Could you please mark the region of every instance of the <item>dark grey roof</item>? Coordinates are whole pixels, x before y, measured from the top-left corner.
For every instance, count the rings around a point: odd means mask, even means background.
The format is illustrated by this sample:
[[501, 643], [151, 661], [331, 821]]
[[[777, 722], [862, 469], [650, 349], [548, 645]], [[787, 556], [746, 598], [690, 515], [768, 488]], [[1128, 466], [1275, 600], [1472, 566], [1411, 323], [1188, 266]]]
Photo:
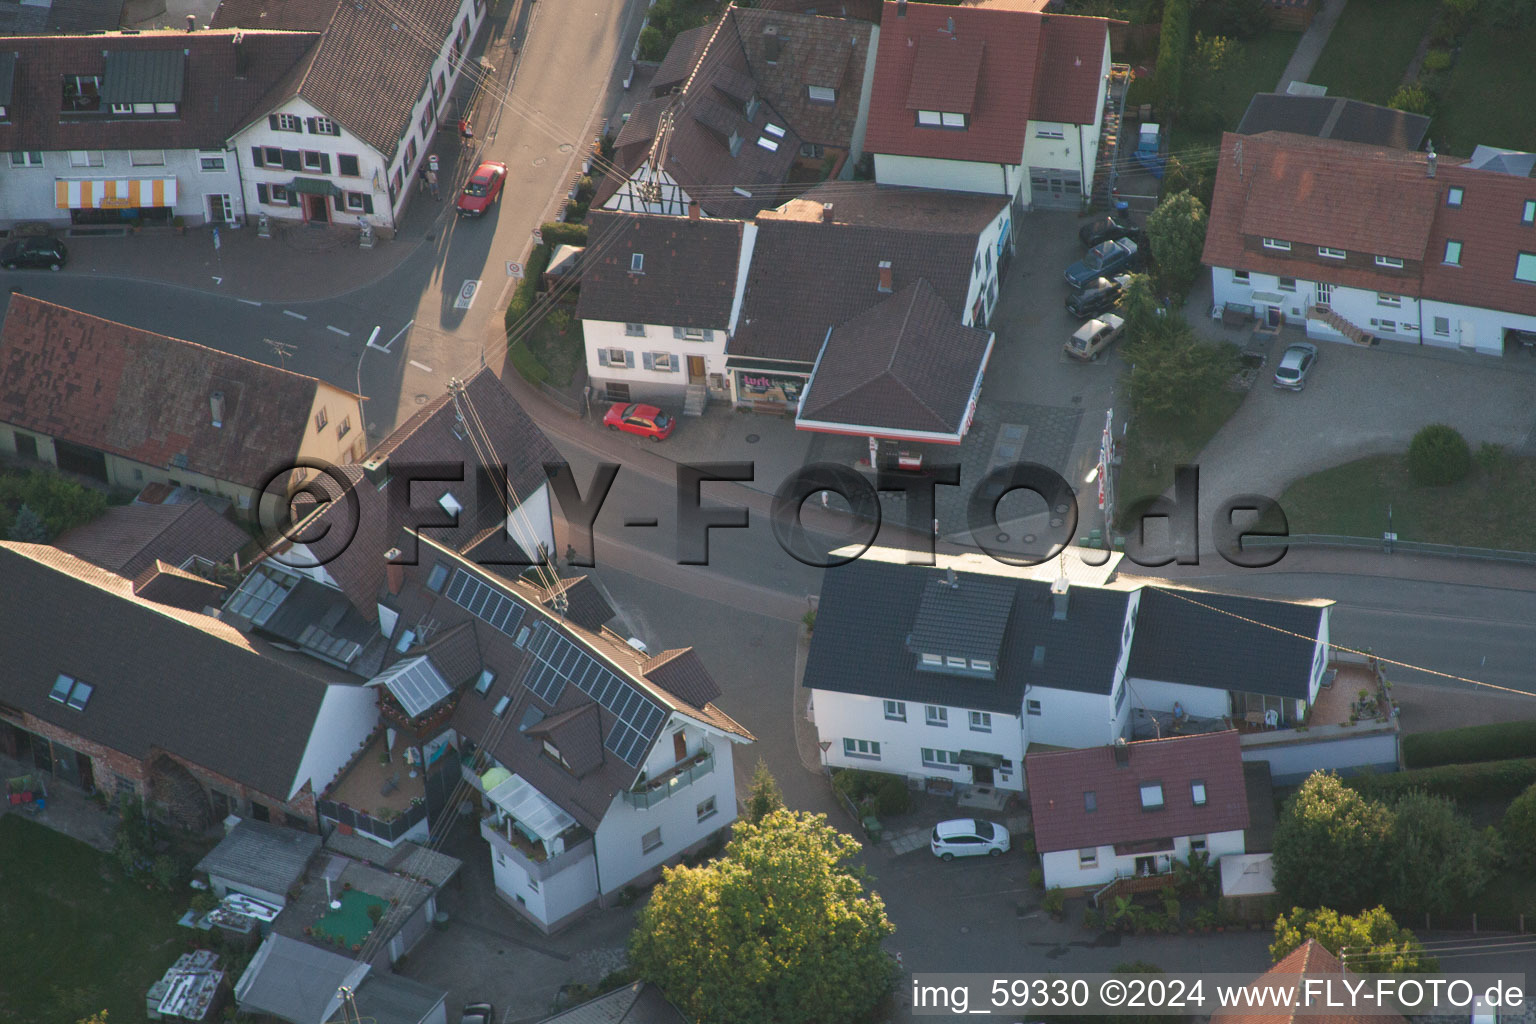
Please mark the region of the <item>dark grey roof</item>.
[[[142, 601], [132, 595], [132, 583], [48, 546], [0, 543], [0, 649], [6, 652], [6, 671], [0, 674], [0, 701], [66, 732], [142, 760], [160, 749], [279, 800], [287, 800], [293, 790], [328, 685], [314, 662], [315, 675], [265, 654], [233, 628], [212, 617]], [[49, 689], [61, 672], [96, 687], [83, 711], [49, 700]], [[39, 643], [38, 637], [55, 637], [57, 642]]]
[[183, 99], [186, 62], [186, 55], [179, 49], [143, 50], [111, 50], [107, 54], [101, 92], [101, 103], [106, 104], [139, 103], [179, 103]]
[[687, 703], [702, 707], [721, 695], [721, 690], [692, 647], [664, 651], [646, 664], [643, 673], [646, 678]]
[[339, 1005], [338, 990], [342, 985], [355, 986], [370, 972], [367, 963], [357, 963], [352, 957], [329, 951], [274, 932], [263, 941], [243, 975], [236, 980], [235, 995], [240, 1009], [248, 1013], [267, 1014], [295, 1024], [307, 1024], [329, 1020]]
[[[728, 328], [735, 291], [743, 225], [740, 221], [593, 212], [589, 216], [590, 241], [583, 258], [578, 316], [585, 319], [719, 330]], [[632, 256], [643, 256], [641, 272], [632, 271]]]
[[355, 1001], [359, 1017], [375, 1024], [422, 1024], [446, 999], [448, 993], [391, 972], [373, 970], [356, 990]]
[[[890, 563], [866, 558], [826, 572], [803, 683], [810, 688], [1019, 715], [1027, 685], [1106, 695], [1110, 693], [1126, 609], [1126, 592], [1086, 587], [1071, 588], [1067, 618], [1055, 620], [1049, 583], [963, 572], [956, 573], [962, 588], [975, 584], [1001, 583], [998, 604], [1008, 599], [1006, 590], [1012, 590], [1012, 615], [1004, 636], [995, 680], [919, 671], [916, 657], [905, 644], [929, 580], [945, 579], [943, 569]], [[1045, 648], [1043, 662], [1034, 665], [1035, 647]]]
[[[561, 580], [561, 585], [553, 591], [549, 588], [545, 589], [543, 603], [555, 611], [560, 611], [553, 602], [563, 598], [566, 606], [562, 617], [585, 629], [595, 631], [613, 619], [616, 613], [592, 577], [582, 576]], [[473, 553], [466, 553], [473, 559]]]
[[1429, 117], [1342, 97], [1316, 96], [1297, 96], [1275, 93], [1262, 93], [1254, 95], [1237, 129], [1238, 134], [1250, 135], [1272, 130], [1336, 140], [1414, 150], [1422, 144], [1430, 123]]
[[17, 56], [14, 51], [0, 52], [0, 106], [10, 107], [12, 100]]
[[60, 536], [55, 542], [58, 547], [98, 566], [133, 579], [160, 560], [179, 568], [196, 558], [223, 564], [250, 541], [250, 535], [201, 500], [185, 504], [169, 505], [134, 504], [110, 507], [99, 517]]
[[246, 818], [240, 821], [230, 833], [196, 865], [195, 871], [217, 876], [233, 883], [279, 894], [286, 893], [300, 881], [310, 861], [321, 846], [321, 836]]
[[0, 35], [13, 36], [116, 31], [119, 27], [124, 4], [122, 0], [53, 0], [52, 4], [38, 5], [6, 2], [0, 5]]
[[1315, 643], [1307, 638], [1317, 638], [1325, 607], [1316, 603], [1289, 602], [1249, 597], [1149, 587], [1143, 589], [1129, 664], [1131, 677], [1300, 699], [1308, 699]]
[[952, 581], [943, 574], [928, 579], [923, 588], [908, 645], [909, 650], [918, 654], [925, 652], [995, 661], [1001, 648], [1017, 589], [1013, 580], [970, 577], [962, 581], [957, 573]]
[[545, 1019], [539, 1024], [688, 1024], [687, 1018], [669, 1002], [659, 988], [648, 982], [636, 982]]
[[272, 638], [299, 645], [308, 653], [344, 667], [350, 665], [356, 657], [378, 634], [377, 628], [351, 605], [342, 592], [301, 576], [296, 584], [258, 631]]

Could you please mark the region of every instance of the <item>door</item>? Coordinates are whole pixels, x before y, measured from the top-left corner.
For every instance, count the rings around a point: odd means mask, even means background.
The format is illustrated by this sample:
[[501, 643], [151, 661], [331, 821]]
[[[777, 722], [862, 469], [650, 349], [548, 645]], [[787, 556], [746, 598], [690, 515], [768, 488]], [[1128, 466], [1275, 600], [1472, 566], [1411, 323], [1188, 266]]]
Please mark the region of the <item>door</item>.
[[706, 375], [706, 366], [704, 357], [689, 355], [687, 359], [689, 383], [694, 384], [703, 383]]
[[1316, 287], [1316, 305], [1323, 307], [1331, 307], [1332, 284], [1319, 282]]
[[992, 768], [987, 766], [973, 766], [973, 783], [980, 785], [992, 785], [994, 780]]
[[95, 789], [93, 765], [93, 759], [87, 755], [81, 754], [76, 757], [81, 789], [82, 788], [89, 792]]
[[1464, 348], [1475, 348], [1475, 325], [1473, 321], [1463, 320], [1460, 323], [1460, 346]]
[[680, 762], [686, 759], [687, 755], [687, 747], [686, 738], [684, 732], [678, 731], [673, 734], [674, 756], [675, 761]]
[[209, 194], [207, 198], [209, 224], [233, 223], [233, 210], [231, 196], [224, 194]]
[[1150, 856], [1140, 856], [1135, 858], [1135, 875], [1138, 877], [1144, 877], [1152, 875], [1156, 873], [1156, 864], [1157, 858]]
[[307, 215], [306, 220], [311, 223], [325, 224], [329, 222], [328, 205], [324, 196], [306, 194], [304, 198]]
[[104, 482], [110, 482], [108, 475], [104, 452], [67, 441], [56, 439], [54, 443], [57, 467], [61, 470], [91, 477]]

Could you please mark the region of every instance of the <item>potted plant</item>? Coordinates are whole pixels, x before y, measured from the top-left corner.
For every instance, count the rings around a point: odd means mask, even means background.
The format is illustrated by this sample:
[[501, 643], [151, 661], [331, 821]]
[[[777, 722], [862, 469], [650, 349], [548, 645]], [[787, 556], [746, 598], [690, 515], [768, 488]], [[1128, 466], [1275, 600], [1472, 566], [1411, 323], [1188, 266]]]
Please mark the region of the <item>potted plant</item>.
[[1101, 930], [1103, 925], [1103, 915], [1097, 910], [1091, 907], [1085, 908], [1083, 919], [1083, 925], [1086, 930], [1095, 931]]
[[178, 215], [174, 217], [172, 222], [177, 234], [185, 234], [186, 226], [185, 220], [183, 216]]
[[1042, 907], [1053, 919], [1058, 921], [1062, 920], [1065, 900], [1065, 892], [1058, 886], [1053, 886], [1045, 892], [1042, 902]]

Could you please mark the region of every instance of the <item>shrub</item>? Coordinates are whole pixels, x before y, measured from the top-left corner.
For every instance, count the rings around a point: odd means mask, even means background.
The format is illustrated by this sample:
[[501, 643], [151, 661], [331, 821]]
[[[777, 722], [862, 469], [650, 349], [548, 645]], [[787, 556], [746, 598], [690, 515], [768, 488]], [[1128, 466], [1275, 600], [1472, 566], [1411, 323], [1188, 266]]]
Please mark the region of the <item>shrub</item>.
[[660, 62], [665, 56], [669, 45], [668, 41], [660, 29], [653, 25], [647, 25], [641, 32], [639, 38], [639, 50], [638, 59], [647, 62]]
[[1028, 878], [1029, 885], [1033, 888], [1043, 888], [1044, 882], [1042, 869], [1038, 867], [1031, 869]]
[[524, 269], [524, 275], [515, 288], [504, 317], [504, 323], [510, 337], [513, 331], [521, 332], [528, 325], [521, 323], [533, 308], [536, 300], [540, 278], [547, 267], [551, 252], [548, 241], [533, 248]]
[[176, 858], [168, 855], [156, 856], [153, 862], [151, 872], [157, 884], [166, 891], [174, 891], [182, 880], [182, 866]]
[[371, 923], [376, 927], [380, 922], [384, 913], [384, 906], [377, 904], [372, 904], [367, 907], [366, 913]]
[[570, 328], [573, 322], [573, 318], [569, 312], [563, 309], [555, 309], [548, 314], [545, 321], [548, 327], [560, 334], [565, 334]]
[[218, 906], [219, 900], [211, 891], [204, 889], [194, 894], [190, 905], [192, 910], [199, 915], [206, 914]]
[[886, 776], [878, 783], [874, 793], [876, 814], [882, 817], [899, 815], [907, 812], [910, 806], [910, 795], [904, 776]]
[[1507, 454], [1504, 445], [1491, 442], [1482, 442], [1477, 449], [1476, 458], [1479, 466], [1483, 473], [1491, 478], [1501, 476], [1506, 469], [1508, 464]]
[[1061, 913], [1064, 907], [1066, 897], [1064, 891], [1058, 886], [1053, 886], [1045, 892], [1042, 902], [1042, 908], [1047, 912], [1053, 915], [1057, 915]]
[[588, 228], [585, 224], [565, 222], [546, 222], [540, 226], [540, 234], [544, 244], [551, 247], [566, 245], [585, 247], [588, 241]]
[[18, 510], [7, 532], [8, 540], [26, 543], [45, 543], [51, 538], [41, 518], [28, 504], [23, 503]]
[[1432, 49], [1427, 53], [1422, 65], [1424, 70], [1430, 72], [1438, 72], [1448, 70], [1452, 64], [1452, 54], [1446, 49]]
[[1495, 723], [1405, 736], [1402, 741], [1404, 763], [1411, 769], [1522, 758], [1536, 754], [1536, 720]]
[[1182, 93], [1183, 75], [1190, 39], [1190, 20], [1187, 0], [1168, 0], [1164, 13], [1159, 42], [1159, 47], [1153, 84], [1161, 106], [1166, 112], [1179, 109]]
[[1478, 0], [1442, 0], [1441, 24], [1446, 26], [1447, 30], [1458, 35], [1465, 31], [1476, 12], [1478, 5]]
[[1470, 471], [1471, 457], [1467, 442], [1454, 428], [1444, 424], [1432, 424], [1421, 429], [1414, 437], [1409, 447], [1407, 459], [1410, 474], [1415, 483], [1425, 486], [1446, 486], [1462, 480]]
[[1500, 830], [1504, 843], [1504, 848], [1512, 866], [1529, 872], [1536, 871], [1536, 784], [1533, 784], [1511, 802], [1500, 824]]
[[1429, 114], [1431, 103], [1429, 94], [1422, 84], [1415, 83], [1398, 89], [1389, 102], [1388, 106], [1405, 112], [1424, 115]]
[[1354, 776], [1346, 781], [1346, 785], [1365, 796], [1392, 800], [1416, 788], [1461, 802], [1486, 799], [1512, 798], [1536, 781], [1536, 758], [1518, 758], [1472, 764], [1446, 765], [1387, 774]]

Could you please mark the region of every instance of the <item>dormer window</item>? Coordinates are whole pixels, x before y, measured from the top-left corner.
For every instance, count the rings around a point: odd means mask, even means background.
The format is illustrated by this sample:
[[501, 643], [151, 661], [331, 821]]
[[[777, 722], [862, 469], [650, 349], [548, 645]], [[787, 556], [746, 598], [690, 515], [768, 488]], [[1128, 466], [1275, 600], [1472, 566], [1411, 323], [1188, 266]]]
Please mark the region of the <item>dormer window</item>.
[[101, 101], [100, 93], [101, 77], [96, 75], [64, 75], [63, 80], [62, 110], [67, 112], [96, 111], [100, 109]]
[[747, 121], [753, 121], [760, 107], [760, 98], [755, 94], [749, 98], [745, 105], [744, 110], [744, 115]]
[[462, 506], [456, 499], [453, 494], [450, 492], [443, 494], [438, 503], [447, 514], [457, 517], [462, 510]]
[[963, 113], [926, 110], [918, 110], [917, 115], [917, 125], [922, 126], [952, 128], [963, 129], [967, 127], [967, 115]]
[[923, 667], [942, 667], [943, 663], [943, 657], [937, 654], [925, 653], [921, 655], [920, 662]]
[[544, 739], [542, 744], [544, 753], [569, 771], [571, 767], [559, 750], [554, 744], [547, 739]]
[[743, 140], [739, 132], [733, 129], [728, 138], [728, 144], [730, 152], [733, 158], [739, 154]]

